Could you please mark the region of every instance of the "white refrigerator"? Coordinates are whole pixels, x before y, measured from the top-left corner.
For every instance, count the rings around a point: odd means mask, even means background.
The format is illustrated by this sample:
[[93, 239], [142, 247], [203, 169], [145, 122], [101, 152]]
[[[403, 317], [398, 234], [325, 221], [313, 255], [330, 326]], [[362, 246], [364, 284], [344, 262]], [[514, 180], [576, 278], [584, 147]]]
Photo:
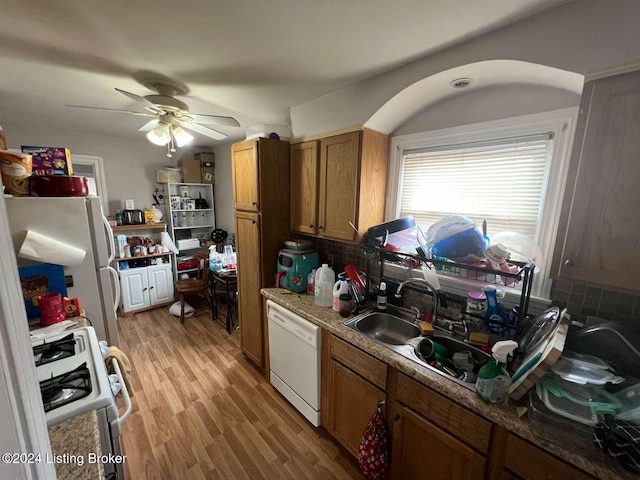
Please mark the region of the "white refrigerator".
[[28, 231], [35, 232], [68, 245], [85, 251], [85, 256], [81, 263], [73, 266], [64, 266], [64, 274], [72, 278], [73, 286], [67, 287], [67, 296], [72, 297], [79, 297], [82, 308], [95, 329], [99, 340], [106, 340], [110, 345], [119, 346], [116, 314], [120, 295], [118, 274], [110, 265], [115, 255], [114, 234], [102, 210], [100, 197], [18, 197], [6, 198], [9, 226], [13, 239], [18, 265], [32, 265], [36, 262], [19, 257], [19, 251]]

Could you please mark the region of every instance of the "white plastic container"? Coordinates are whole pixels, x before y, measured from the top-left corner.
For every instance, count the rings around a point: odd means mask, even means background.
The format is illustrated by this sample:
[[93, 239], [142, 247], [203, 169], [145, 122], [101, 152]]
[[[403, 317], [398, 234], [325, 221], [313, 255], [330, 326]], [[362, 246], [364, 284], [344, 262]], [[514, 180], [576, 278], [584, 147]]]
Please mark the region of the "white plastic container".
[[333, 297], [332, 302], [332, 309], [337, 312], [341, 311], [340, 310], [340, 295], [345, 294], [349, 294], [349, 286], [348, 282], [346, 278], [343, 274], [339, 274], [339, 279], [334, 285], [332, 293]]
[[332, 291], [335, 281], [335, 272], [326, 263], [316, 270], [314, 282], [314, 293], [316, 305], [323, 307], [332, 307], [333, 299]]

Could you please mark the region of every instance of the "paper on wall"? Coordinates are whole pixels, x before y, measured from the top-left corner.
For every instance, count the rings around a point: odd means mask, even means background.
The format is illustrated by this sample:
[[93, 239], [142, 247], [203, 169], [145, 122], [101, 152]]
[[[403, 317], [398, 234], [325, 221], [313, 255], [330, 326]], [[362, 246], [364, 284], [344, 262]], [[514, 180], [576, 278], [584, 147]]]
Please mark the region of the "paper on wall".
[[68, 266], [72, 266], [79, 265], [85, 259], [86, 251], [36, 232], [32, 230], [28, 230], [24, 240], [18, 252], [19, 257], [39, 262]]

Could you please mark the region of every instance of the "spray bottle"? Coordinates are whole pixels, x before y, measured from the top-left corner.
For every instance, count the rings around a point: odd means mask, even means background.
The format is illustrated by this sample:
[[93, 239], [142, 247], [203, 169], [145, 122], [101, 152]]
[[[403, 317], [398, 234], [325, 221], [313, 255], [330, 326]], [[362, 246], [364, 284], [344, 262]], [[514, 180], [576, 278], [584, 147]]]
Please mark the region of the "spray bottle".
[[505, 367], [507, 361], [507, 357], [514, 349], [518, 347], [518, 343], [512, 340], [497, 342], [492, 349], [492, 356], [486, 364], [480, 369], [476, 383], [476, 390], [478, 394], [485, 402], [494, 403], [501, 403], [505, 401], [511, 384], [511, 379]]

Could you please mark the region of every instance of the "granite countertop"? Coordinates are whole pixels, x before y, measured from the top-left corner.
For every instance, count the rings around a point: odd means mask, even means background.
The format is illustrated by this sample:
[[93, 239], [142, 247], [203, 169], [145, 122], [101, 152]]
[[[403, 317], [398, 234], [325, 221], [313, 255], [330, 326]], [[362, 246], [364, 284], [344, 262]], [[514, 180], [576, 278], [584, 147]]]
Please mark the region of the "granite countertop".
[[95, 411], [91, 411], [51, 427], [48, 430], [58, 480], [72, 480], [99, 479], [104, 477], [103, 463], [92, 461], [90, 454], [101, 455], [100, 435], [97, 420], [97, 415]]
[[345, 320], [332, 309], [316, 306], [312, 295], [293, 293], [279, 288], [266, 288], [261, 290], [262, 295], [332, 333], [418, 381], [472, 411], [568, 462], [602, 480], [617, 480], [621, 477], [602, 461], [586, 457], [582, 454], [545, 441], [533, 435], [528, 421], [519, 419], [516, 408], [516, 404], [510, 401], [502, 405], [484, 403], [475, 393], [373, 341], [364, 335], [342, 325]]

